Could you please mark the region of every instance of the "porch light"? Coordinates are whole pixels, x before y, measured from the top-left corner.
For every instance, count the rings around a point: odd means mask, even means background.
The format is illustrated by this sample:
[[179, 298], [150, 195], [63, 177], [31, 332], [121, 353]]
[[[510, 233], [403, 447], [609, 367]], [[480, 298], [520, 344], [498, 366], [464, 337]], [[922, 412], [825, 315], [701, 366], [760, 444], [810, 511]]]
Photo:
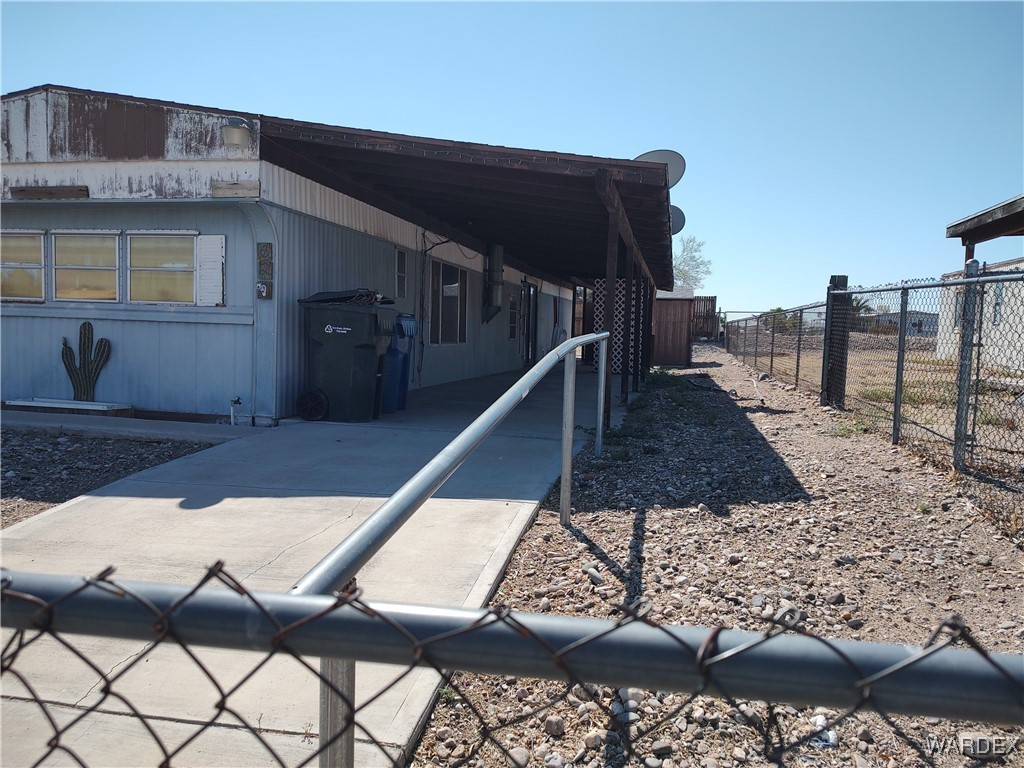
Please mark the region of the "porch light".
[[235, 116], [227, 118], [225, 122], [221, 127], [222, 138], [225, 145], [239, 147], [244, 147], [249, 145], [252, 133], [256, 130], [253, 122], [246, 118]]

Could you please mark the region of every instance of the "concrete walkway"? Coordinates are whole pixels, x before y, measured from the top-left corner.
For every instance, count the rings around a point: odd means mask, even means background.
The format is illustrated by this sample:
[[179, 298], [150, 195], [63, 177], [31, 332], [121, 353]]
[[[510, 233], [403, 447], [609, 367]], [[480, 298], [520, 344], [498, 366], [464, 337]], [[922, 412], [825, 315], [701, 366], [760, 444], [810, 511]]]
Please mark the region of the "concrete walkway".
[[[290, 421], [275, 429], [152, 422], [116, 418], [4, 412], [3, 422], [138, 437], [140, 427], [147, 435], [227, 442], [106, 486], [2, 531], [2, 566], [14, 570], [90, 576], [113, 564], [118, 578], [194, 585], [212, 562], [225, 560], [229, 572], [251, 590], [284, 592], [512, 384], [519, 374], [472, 380], [411, 392], [408, 410], [365, 424]], [[484, 605], [520, 537], [560, 473], [561, 371], [558, 367], [362, 571], [358, 579], [367, 599], [458, 607]], [[436, 673], [364, 663], [357, 666], [357, 708], [385, 688], [386, 692], [358, 713], [357, 766], [405, 764], [440, 682]], [[319, 684], [311, 672], [293, 659], [276, 657], [228, 698], [228, 705], [250, 723], [288, 766], [306, 759], [316, 750]], [[217, 688], [178, 647], [161, 646], [117, 680], [113, 689], [144, 713], [171, 752], [216, 716]], [[164, 758], [152, 738], [116, 697], [107, 696], [100, 708], [108, 714], [85, 717], [62, 740], [89, 765], [156, 765]], [[102, 697], [95, 671], [54, 642], [40, 643], [22, 652], [15, 668], [29, 679], [39, 697], [62, 705], [49, 708], [56, 717], [71, 720]], [[31, 765], [44, 751], [53, 731], [20, 684], [4, 675], [0, 764], [8, 766]], [[172, 762], [181, 765], [240, 766], [277, 764], [265, 747], [233, 717], [223, 715]], [[72, 642], [101, 670], [113, 676], [146, 648], [143, 644], [104, 638], [73, 637]], [[228, 690], [264, 657], [209, 648], [195, 650], [221, 686]], [[593, 428], [596, 415], [596, 375], [580, 366], [575, 424]], [[75, 765], [70, 755], [57, 753], [45, 765]], [[587, 437], [577, 428], [577, 451]]]

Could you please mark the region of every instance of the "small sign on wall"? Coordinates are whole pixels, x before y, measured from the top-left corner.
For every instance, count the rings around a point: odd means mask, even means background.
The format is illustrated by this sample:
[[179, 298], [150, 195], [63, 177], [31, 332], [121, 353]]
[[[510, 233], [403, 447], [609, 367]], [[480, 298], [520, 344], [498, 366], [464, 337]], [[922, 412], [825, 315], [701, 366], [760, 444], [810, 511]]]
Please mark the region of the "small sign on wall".
[[272, 242], [258, 242], [257, 247], [257, 276], [256, 293], [257, 299], [265, 300], [273, 298], [273, 253]]
[[268, 242], [259, 242], [257, 245], [257, 280], [261, 282], [269, 281], [273, 281], [273, 254], [272, 243]]

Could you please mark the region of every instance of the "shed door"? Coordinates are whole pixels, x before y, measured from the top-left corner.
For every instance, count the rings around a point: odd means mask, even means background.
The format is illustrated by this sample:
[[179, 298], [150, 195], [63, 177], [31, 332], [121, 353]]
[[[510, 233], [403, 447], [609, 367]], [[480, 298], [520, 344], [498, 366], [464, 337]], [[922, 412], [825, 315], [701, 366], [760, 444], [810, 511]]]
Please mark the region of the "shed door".
[[666, 366], [689, 366], [691, 362], [691, 335], [693, 302], [689, 300], [663, 300], [655, 300], [653, 315], [653, 326], [654, 340], [652, 348], [652, 364]]

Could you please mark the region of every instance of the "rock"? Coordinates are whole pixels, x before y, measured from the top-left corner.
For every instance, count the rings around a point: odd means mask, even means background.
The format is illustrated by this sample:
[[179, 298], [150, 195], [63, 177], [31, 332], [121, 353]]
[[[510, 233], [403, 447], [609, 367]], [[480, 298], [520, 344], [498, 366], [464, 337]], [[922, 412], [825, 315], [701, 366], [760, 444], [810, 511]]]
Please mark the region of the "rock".
[[709, 507], [704, 503], [699, 503], [697, 506], [698, 511], [705, 514], [709, 514], [711, 511]]
[[604, 578], [594, 569], [592, 568], [587, 570], [587, 575], [593, 585], [599, 586], [604, 584]]
[[863, 627], [865, 623], [863, 620], [854, 618], [852, 618], [846, 621], [848, 627], [852, 629], [857, 630]]
[[830, 595], [826, 598], [826, 602], [831, 605], [839, 605], [845, 603], [845, 595], [841, 592], [837, 592]]
[[620, 698], [623, 702], [631, 701], [636, 702], [644, 701], [647, 697], [644, 690], [636, 688], [621, 688], [617, 691]]
[[565, 764], [564, 758], [558, 752], [552, 752], [545, 756], [544, 761], [545, 768], [562, 768]]
[[531, 760], [531, 755], [530, 751], [522, 747], [517, 747], [509, 750], [509, 764], [515, 768], [527, 768]]
[[651, 750], [654, 755], [663, 758], [673, 753], [673, 746], [669, 741], [660, 740], [653, 743]]
[[961, 753], [965, 756], [974, 758], [978, 760], [996, 760], [1002, 758], [1005, 749], [1000, 749], [1002, 743], [996, 743], [991, 733], [968, 731], [958, 733], [958, 742]]
[[1012, 629], [1016, 626], [1016, 622], [1011, 620], [1010, 620], [999, 623], [999, 629]]
[[587, 749], [594, 750], [598, 749], [604, 742], [604, 736], [602, 731], [591, 731], [584, 736], [584, 744]]
[[873, 735], [871, 731], [867, 727], [863, 727], [858, 731], [857, 736], [858, 739], [867, 743], [870, 744], [874, 743]]
[[451, 728], [447, 727], [443, 727], [436, 730], [435, 737], [438, 741], [443, 742], [450, 738], [452, 734]]
[[735, 565], [741, 563], [743, 560], [743, 555], [736, 553], [730, 553], [728, 556], [728, 560], [729, 564]]
[[656, 757], [649, 757], [645, 759], [643, 764], [645, 768], [662, 768], [663, 762], [662, 760]]
[[544, 722], [544, 730], [548, 735], [559, 737], [565, 734], [565, 726], [563, 718], [558, 715], [549, 715]]
[[855, 768], [872, 768], [872, 763], [870, 760], [859, 754], [854, 754], [854, 762]]
[[436, 744], [434, 751], [437, 756], [443, 760], [447, 759], [452, 752], [443, 744]]
[[746, 762], [747, 756], [745, 750], [741, 747], [736, 747], [732, 750], [731, 754], [734, 760], [739, 763]]

